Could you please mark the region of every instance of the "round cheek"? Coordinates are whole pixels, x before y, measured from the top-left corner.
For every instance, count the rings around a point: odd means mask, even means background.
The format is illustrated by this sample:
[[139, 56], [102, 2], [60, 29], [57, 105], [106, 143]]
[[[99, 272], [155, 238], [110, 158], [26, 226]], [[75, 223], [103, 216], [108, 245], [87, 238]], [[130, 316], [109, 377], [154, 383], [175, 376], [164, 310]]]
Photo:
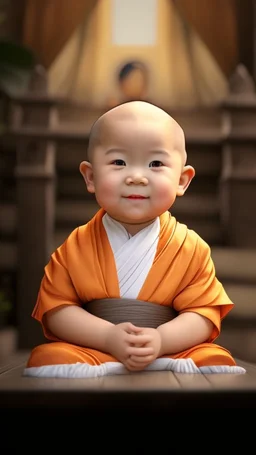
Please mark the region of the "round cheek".
[[169, 201], [173, 200], [174, 197], [175, 199], [175, 192], [170, 184], [162, 184], [158, 183], [155, 194], [156, 198], [158, 199], [160, 204], [165, 201]]
[[113, 200], [113, 198], [116, 202], [116, 198], [118, 195], [118, 193], [115, 185], [113, 181], [113, 180], [104, 178], [106, 179], [99, 179], [95, 186], [96, 194], [96, 196], [101, 205], [110, 204]]
[[111, 195], [113, 192], [113, 185], [111, 185], [111, 182], [102, 182], [98, 187], [98, 189], [102, 196], [111, 196]]

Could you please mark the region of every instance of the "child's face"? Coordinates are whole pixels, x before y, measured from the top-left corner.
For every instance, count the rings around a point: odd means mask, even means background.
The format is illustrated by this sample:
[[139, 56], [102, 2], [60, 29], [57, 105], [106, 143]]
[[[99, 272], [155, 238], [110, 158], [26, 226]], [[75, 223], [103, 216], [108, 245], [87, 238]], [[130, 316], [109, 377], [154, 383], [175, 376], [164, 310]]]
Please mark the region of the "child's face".
[[[141, 229], [172, 206], [177, 196], [184, 193], [184, 188], [188, 183], [181, 182], [184, 168], [184, 158], [181, 152], [174, 149], [173, 130], [166, 123], [131, 119], [121, 119], [104, 126], [101, 142], [93, 151], [92, 165], [81, 170], [85, 178], [88, 191], [94, 193], [99, 205], [113, 218], [127, 226], [134, 225], [140, 226], [137, 231]], [[193, 175], [190, 175], [190, 181]]]

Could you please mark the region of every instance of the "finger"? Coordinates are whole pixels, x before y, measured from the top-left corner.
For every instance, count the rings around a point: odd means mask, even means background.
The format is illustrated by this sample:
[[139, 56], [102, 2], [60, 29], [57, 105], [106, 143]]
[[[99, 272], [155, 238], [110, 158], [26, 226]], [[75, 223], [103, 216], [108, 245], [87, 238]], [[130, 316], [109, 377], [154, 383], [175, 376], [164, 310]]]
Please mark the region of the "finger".
[[136, 363], [130, 359], [128, 359], [125, 365], [128, 370], [133, 371], [140, 371], [144, 370], [147, 366], [149, 364], [141, 363]]
[[132, 346], [128, 347], [126, 352], [128, 357], [134, 356], [139, 357], [143, 357], [153, 355], [154, 350], [153, 349], [152, 347], [139, 347]]
[[136, 334], [142, 332], [143, 328], [139, 327], [136, 326], [129, 322], [130, 323], [127, 323], [126, 329], [127, 333], [132, 334], [132, 333]]
[[143, 367], [134, 366], [128, 365], [126, 365], [126, 367], [128, 370], [132, 372], [136, 372], [143, 371]]
[[152, 335], [146, 334], [145, 335], [141, 334], [136, 335], [132, 334], [129, 334], [126, 339], [129, 344], [138, 345], [144, 345], [151, 342], [152, 340]]
[[148, 355], [144, 357], [142, 356], [132, 356], [134, 355], [130, 356], [129, 361], [131, 361], [134, 365], [138, 364], [142, 364], [144, 363], [145, 365], [151, 363], [153, 359], [153, 357], [152, 355]]

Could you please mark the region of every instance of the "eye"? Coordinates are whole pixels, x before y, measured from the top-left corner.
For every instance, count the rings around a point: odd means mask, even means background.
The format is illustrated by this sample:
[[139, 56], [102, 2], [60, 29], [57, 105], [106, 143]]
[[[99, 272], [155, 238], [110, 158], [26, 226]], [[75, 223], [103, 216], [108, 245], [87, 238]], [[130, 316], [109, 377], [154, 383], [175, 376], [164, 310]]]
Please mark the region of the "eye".
[[150, 161], [149, 167], [159, 167], [163, 166], [163, 163], [161, 161], [155, 160], [151, 162]]
[[111, 162], [111, 164], [113, 164], [117, 166], [126, 166], [126, 162], [125, 164], [124, 160], [120, 159], [117, 159]]

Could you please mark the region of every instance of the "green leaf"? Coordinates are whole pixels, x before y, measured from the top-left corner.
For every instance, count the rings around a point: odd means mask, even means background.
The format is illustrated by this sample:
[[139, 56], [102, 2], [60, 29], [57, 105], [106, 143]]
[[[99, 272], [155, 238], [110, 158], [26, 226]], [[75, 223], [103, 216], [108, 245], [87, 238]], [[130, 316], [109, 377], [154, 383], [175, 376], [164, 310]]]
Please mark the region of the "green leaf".
[[0, 87], [2, 90], [12, 94], [26, 90], [28, 87], [29, 81], [34, 67], [36, 63], [36, 59], [34, 53], [29, 48], [11, 41], [1, 40], [0, 43]]

